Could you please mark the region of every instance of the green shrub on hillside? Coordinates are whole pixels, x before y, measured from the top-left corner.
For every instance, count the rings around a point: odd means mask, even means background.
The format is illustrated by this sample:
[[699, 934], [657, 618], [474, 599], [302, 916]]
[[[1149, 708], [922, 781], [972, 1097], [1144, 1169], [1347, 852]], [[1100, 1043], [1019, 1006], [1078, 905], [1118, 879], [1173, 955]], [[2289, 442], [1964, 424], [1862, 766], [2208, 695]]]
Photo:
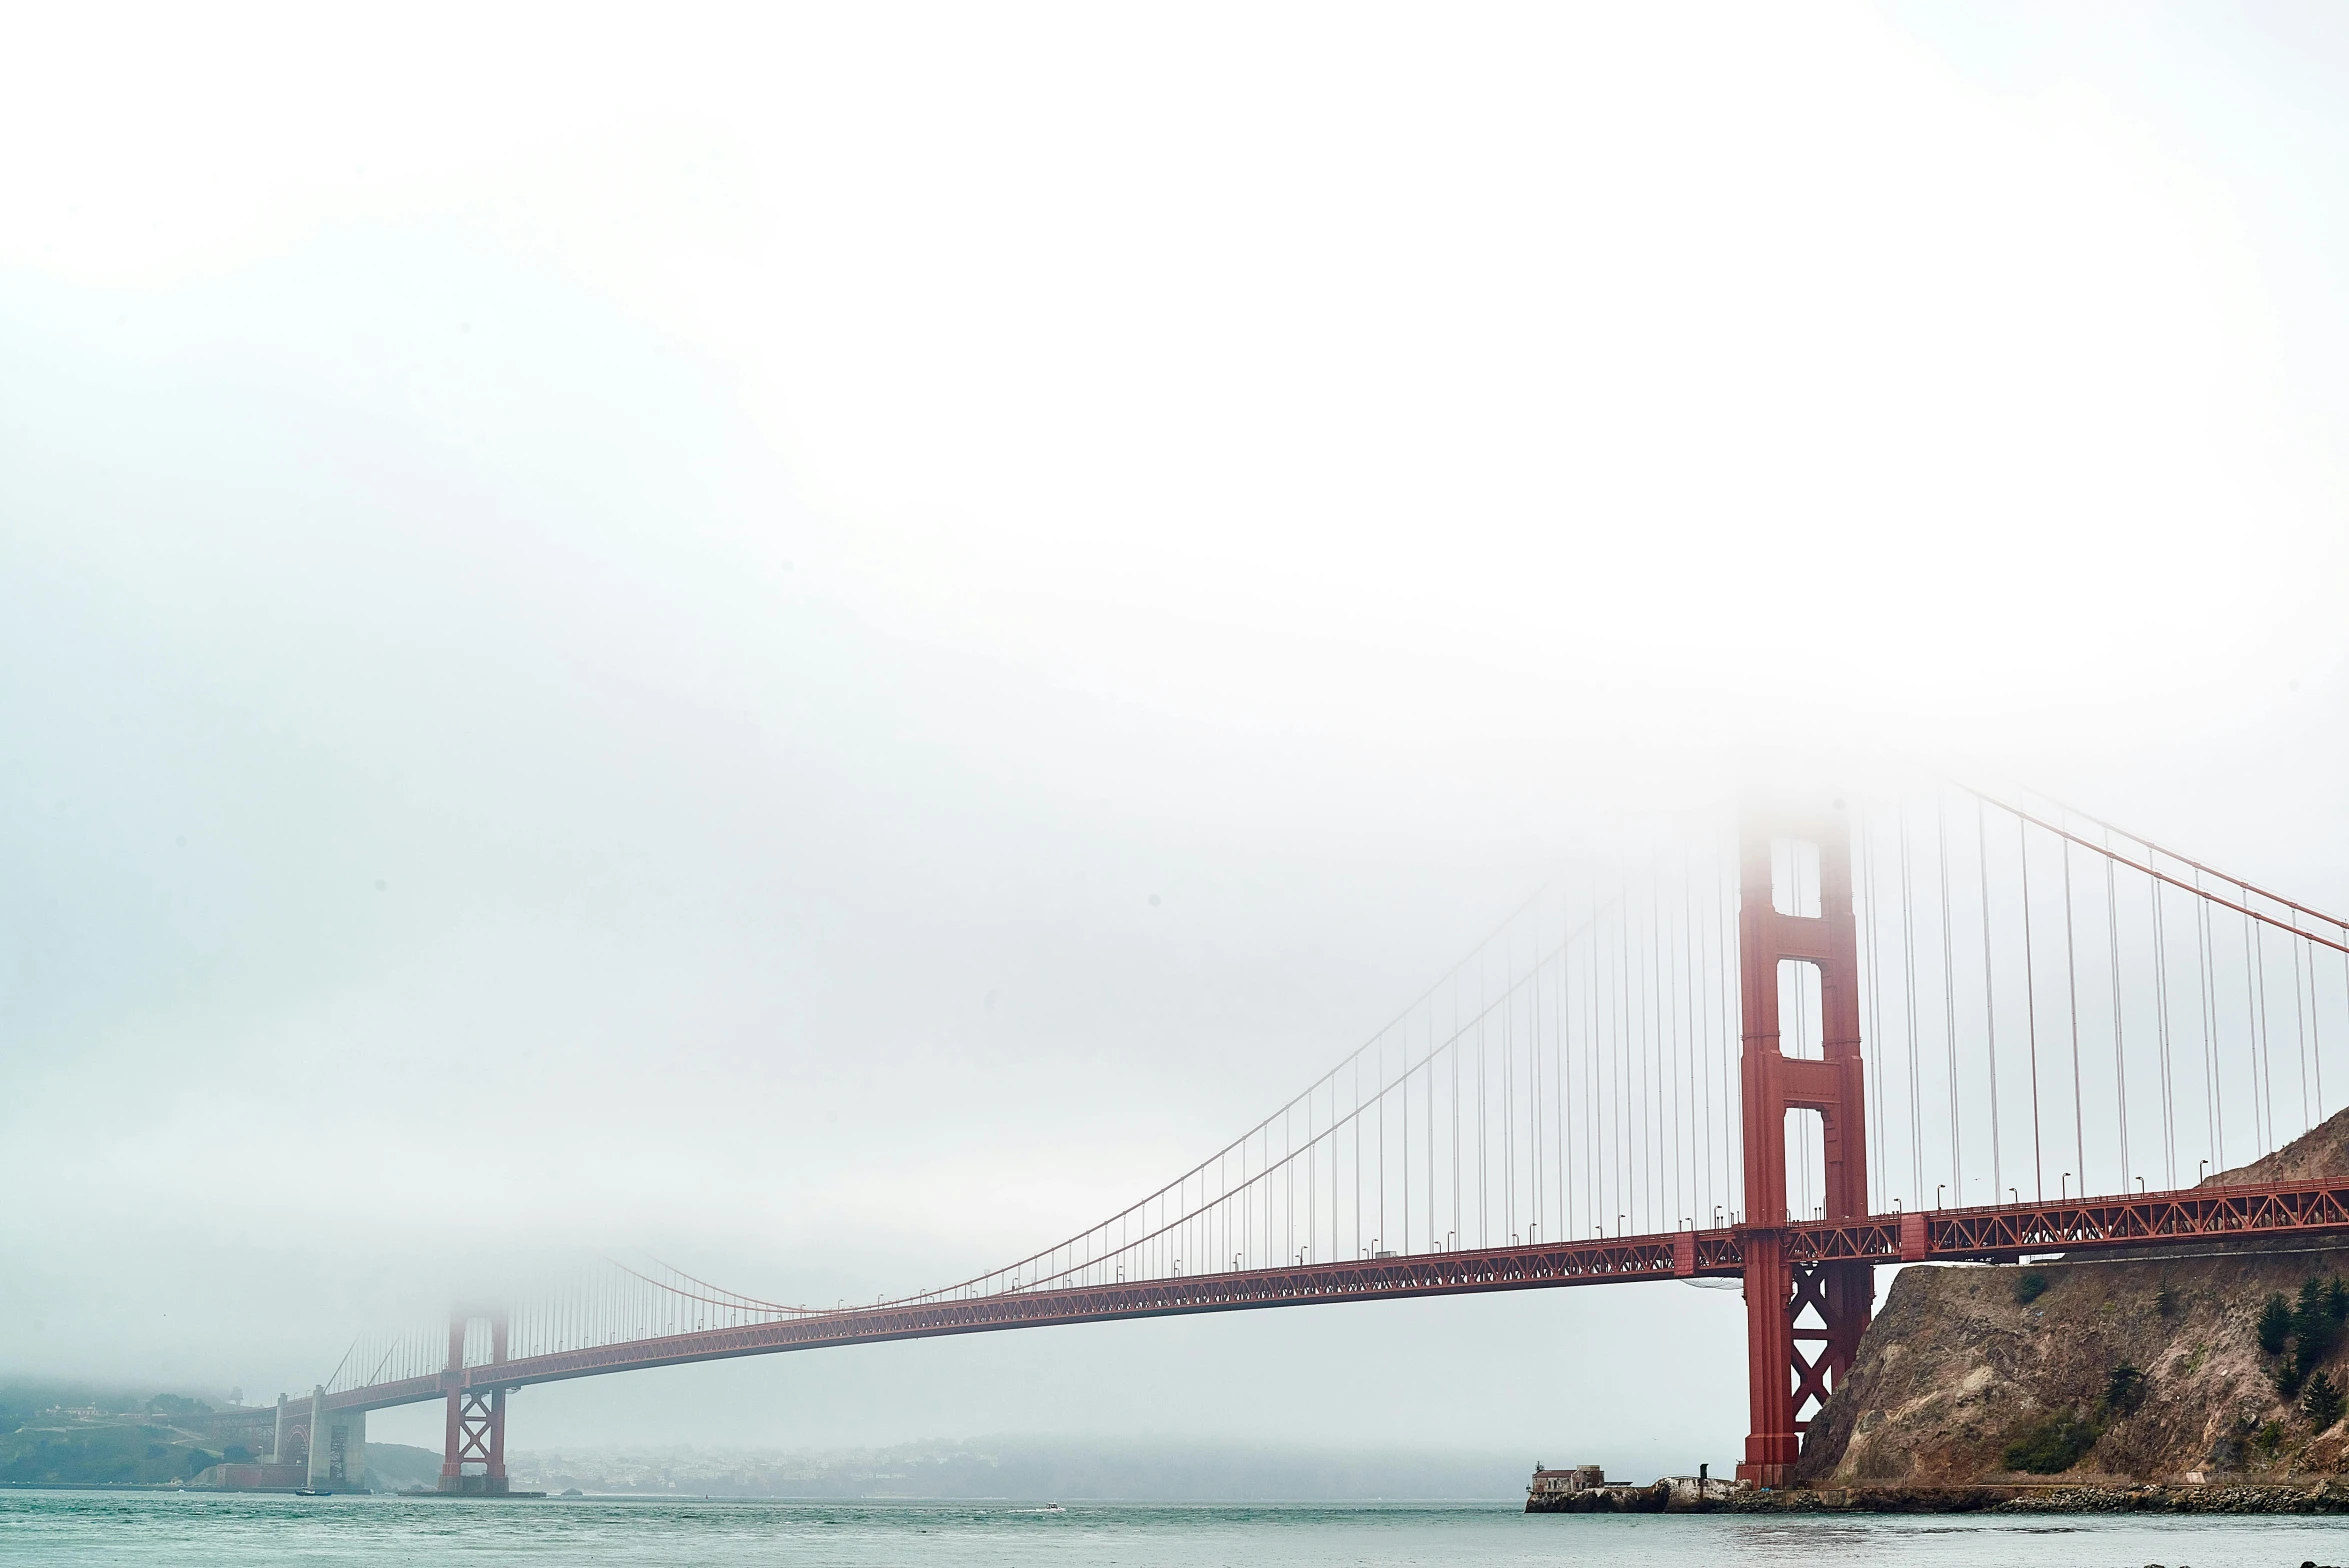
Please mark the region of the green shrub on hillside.
[[2006, 1468], [2036, 1474], [2054, 1474], [2071, 1469], [2102, 1435], [2102, 1427], [2065, 1411], [2050, 1416], [2009, 1443], [2002, 1456]]
[[2102, 1408], [2111, 1416], [2121, 1416], [2134, 1412], [2143, 1402], [2147, 1390], [2144, 1376], [2132, 1365], [2124, 1362], [2113, 1367], [2109, 1374]]
[[123, 1424], [57, 1429], [22, 1429], [0, 1440], [0, 1482], [27, 1484], [156, 1484], [185, 1479], [218, 1460], [217, 1455], [201, 1448], [174, 1442], [168, 1428]]
[[2036, 1270], [2027, 1270], [2017, 1276], [2014, 1287], [2014, 1299], [2018, 1305], [2029, 1305], [2046, 1292], [2050, 1282], [2045, 1274]]

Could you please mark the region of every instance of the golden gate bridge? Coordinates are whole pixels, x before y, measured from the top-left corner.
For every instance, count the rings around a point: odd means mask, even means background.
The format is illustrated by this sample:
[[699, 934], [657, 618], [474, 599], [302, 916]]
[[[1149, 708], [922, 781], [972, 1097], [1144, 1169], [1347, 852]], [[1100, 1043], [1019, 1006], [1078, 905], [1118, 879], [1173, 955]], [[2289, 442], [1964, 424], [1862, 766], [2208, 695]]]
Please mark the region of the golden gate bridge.
[[444, 1405], [443, 1492], [504, 1493], [508, 1395], [532, 1384], [747, 1355], [1113, 1319], [1666, 1279], [1742, 1281], [1749, 1365], [1749, 1430], [1738, 1475], [1762, 1486], [1786, 1481], [1811, 1418], [1854, 1362], [1881, 1263], [1988, 1261], [2349, 1231], [2349, 1180], [2273, 1180], [2242, 1170], [2329, 1115], [2349, 1077], [2324, 1087], [2325, 1040], [2349, 1040], [2349, 923], [2052, 801], [1950, 785], [1888, 803], [1829, 800], [1647, 825], [1604, 840], [1366, 1043], [1222, 1149], [1113, 1216], [1002, 1268], [917, 1294], [828, 1309], [766, 1301], [664, 1266], [603, 1261], [561, 1286], [455, 1310], [445, 1325], [362, 1338], [309, 1397], [220, 1415], [317, 1488], [357, 1482], [367, 1411], [436, 1400]]

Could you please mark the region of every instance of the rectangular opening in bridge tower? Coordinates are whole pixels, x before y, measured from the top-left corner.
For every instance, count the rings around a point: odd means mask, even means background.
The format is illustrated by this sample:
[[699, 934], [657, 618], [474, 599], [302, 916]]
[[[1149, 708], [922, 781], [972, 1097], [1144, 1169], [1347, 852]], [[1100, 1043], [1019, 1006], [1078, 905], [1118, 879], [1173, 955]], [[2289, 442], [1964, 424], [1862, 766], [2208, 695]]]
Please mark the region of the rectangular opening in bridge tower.
[[1771, 902], [1775, 913], [1802, 918], [1818, 918], [1821, 913], [1820, 846], [1814, 839], [1778, 837], [1771, 840]]
[[1819, 1220], [1825, 1217], [1826, 1166], [1825, 1121], [1820, 1111], [1796, 1108], [1787, 1113], [1784, 1132], [1787, 1181], [1786, 1213], [1795, 1221]]
[[1819, 1060], [1824, 1058], [1824, 1026], [1821, 973], [1818, 964], [1801, 960], [1780, 959], [1778, 971], [1780, 1051], [1783, 1055], [1806, 1060]]

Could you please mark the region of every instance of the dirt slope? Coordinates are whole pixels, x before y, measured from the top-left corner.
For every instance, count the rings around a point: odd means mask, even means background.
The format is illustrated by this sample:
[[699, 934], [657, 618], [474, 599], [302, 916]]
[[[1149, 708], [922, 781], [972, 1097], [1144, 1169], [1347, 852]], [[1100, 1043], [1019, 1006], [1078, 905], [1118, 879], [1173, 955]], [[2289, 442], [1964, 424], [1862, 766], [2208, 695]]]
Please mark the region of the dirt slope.
[[2324, 1180], [2349, 1175], [2349, 1109], [2345, 1109], [2307, 1134], [2271, 1154], [2242, 1167], [2212, 1176], [2203, 1185], [2210, 1186], [2235, 1184]]
[[[1797, 1479], [1806, 1484], [1951, 1484], [2051, 1478], [2088, 1482], [2274, 1479], [2349, 1471], [2349, 1432], [2338, 1420], [2322, 1431], [2272, 1381], [2282, 1358], [2260, 1350], [2257, 1319], [2271, 1293], [2294, 1297], [2309, 1277], [2349, 1276], [2349, 1241], [2235, 1248], [2217, 1245], [2190, 1255], [2017, 1267], [1909, 1267], [1898, 1274], [1846, 1380], [1811, 1426]], [[2349, 1172], [2349, 1111], [2288, 1147], [2212, 1182], [2322, 1178]], [[2007, 1467], [2009, 1445], [2036, 1436], [2081, 1454], [2070, 1467], [2033, 1476]], [[2349, 1389], [2349, 1333], [2309, 1369]], [[2026, 1272], [2039, 1275], [2043, 1293], [2018, 1288]]]

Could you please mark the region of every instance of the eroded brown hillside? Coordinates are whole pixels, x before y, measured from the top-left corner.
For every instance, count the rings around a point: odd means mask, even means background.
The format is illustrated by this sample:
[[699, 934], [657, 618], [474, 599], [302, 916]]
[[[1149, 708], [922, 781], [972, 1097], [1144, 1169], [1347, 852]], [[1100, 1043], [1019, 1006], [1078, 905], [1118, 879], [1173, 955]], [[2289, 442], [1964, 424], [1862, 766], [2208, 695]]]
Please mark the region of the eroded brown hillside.
[[[2261, 1351], [2258, 1318], [2271, 1294], [2296, 1298], [2305, 1280], [2349, 1274], [2349, 1241], [2324, 1245], [2296, 1242], [2120, 1261], [2004, 1267], [1910, 1267], [1897, 1275], [1850, 1375], [1812, 1424], [1797, 1477], [1804, 1485], [1951, 1484], [2040, 1479], [2186, 1482], [2290, 1477], [2349, 1472], [2349, 1433], [2338, 1419], [2323, 1429], [2275, 1384], [2276, 1370], [2289, 1357]], [[2349, 1172], [2349, 1111], [2284, 1150], [2216, 1181], [2314, 1179]], [[2078, 1462], [2037, 1476], [2009, 1467], [2013, 1446], [2037, 1438]], [[2307, 1368], [2349, 1389], [2349, 1333]], [[2039, 1276], [2039, 1295], [2022, 1284], [2026, 1272]]]

